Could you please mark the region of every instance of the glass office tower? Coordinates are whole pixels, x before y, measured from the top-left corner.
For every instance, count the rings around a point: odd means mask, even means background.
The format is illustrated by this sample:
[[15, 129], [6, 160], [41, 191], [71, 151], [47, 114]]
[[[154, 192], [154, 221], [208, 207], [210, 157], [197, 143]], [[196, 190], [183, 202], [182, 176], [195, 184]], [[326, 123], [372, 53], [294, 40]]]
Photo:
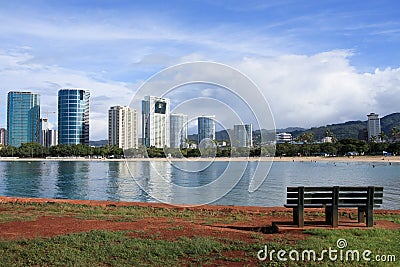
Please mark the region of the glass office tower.
[[19, 147], [22, 143], [39, 142], [40, 130], [40, 95], [30, 92], [9, 92], [7, 102], [7, 119], [8, 143], [12, 146]]
[[234, 125], [234, 128], [233, 139], [231, 142], [231, 146], [234, 147], [251, 147], [253, 146], [252, 137], [252, 124], [243, 124], [241, 125]]
[[88, 90], [80, 89], [61, 89], [58, 93], [58, 144], [82, 144], [89, 145], [89, 105], [90, 93]]
[[215, 116], [213, 115], [211, 116], [199, 116], [198, 119], [198, 142], [199, 146], [201, 142], [203, 139], [215, 140], [215, 120], [214, 122]]
[[182, 114], [170, 114], [170, 147], [173, 148], [183, 148], [187, 147], [188, 127], [188, 115]]

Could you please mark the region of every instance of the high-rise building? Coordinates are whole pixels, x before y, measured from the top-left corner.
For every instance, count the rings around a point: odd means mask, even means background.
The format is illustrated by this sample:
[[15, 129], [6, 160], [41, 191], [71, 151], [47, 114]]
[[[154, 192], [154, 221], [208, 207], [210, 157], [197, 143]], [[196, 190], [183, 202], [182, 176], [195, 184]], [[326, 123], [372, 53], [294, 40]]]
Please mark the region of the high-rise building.
[[187, 146], [188, 128], [188, 115], [182, 114], [171, 114], [170, 117], [170, 147], [173, 148], [182, 148]]
[[109, 125], [108, 129], [109, 139], [109, 145], [115, 145], [122, 149], [137, 148], [138, 146], [138, 127], [137, 112], [136, 110], [126, 106], [114, 106], [109, 109]]
[[144, 100], [142, 100], [142, 136], [143, 144], [147, 147], [153, 146], [158, 148], [169, 147], [170, 145], [170, 101], [168, 98], [164, 98], [153, 96], [146, 96]]
[[58, 144], [82, 144], [89, 145], [89, 105], [90, 93], [88, 90], [80, 89], [61, 89], [58, 93]]
[[47, 147], [54, 146], [58, 144], [58, 130], [48, 129], [46, 133], [46, 141], [45, 146]]
[[4, 146], [8, 144], [8, 136], [7, 136], [8, 134], [6, 129], [4, 128], [0, 128], [0, 143], [3, 147]]
[[369, 113], [371, 114], [367, 115], [368, 119], [367, 127], [368, 131], [368, 140], [371, 140], [372, 138], [376, 138], [376, 141], [379, 141], [379, 136], [381, 132], [381, 128], [379, 115], [375, 113]]
[[12, 146], [19, 147], [23, 143], [35, 142], [39, 142], [39, 138], [40, 132], [39, 133], [40, 124], [39, 126], [40, 112], [40, 97], [38, 94], [30, 92], [8, 92], [7, 113], [7, 121], [8, 139], [8, 143]]
[[253, 146], [252, 135], [252, 124], [245, 124], [243, 125], [234, 125], [234, 130], [232, 143], [232, 147], [251, 147]]
[[39, 142], [42, 146], [46, 146], [46, 140], [48, 128], [48, 119], [46, 118], [41, 118], [40, 121], [40, 135]]
[[208, 139], [214, 141], [215, 139], [215, 120], [214, 122], [215, 117], [214, 115], [210, 116], [204, 116], [204, 115], [198, 117], [198, 144], [200, 144], [203, 139]]
[[48, 147], [53, 146], [58, 144], [58, 136], [57, 130], [55, 130], [49, 129], [48, 123], [48, 119], [46, 118], [41, 118], [40, 121], [40, 144], [45, 147]]

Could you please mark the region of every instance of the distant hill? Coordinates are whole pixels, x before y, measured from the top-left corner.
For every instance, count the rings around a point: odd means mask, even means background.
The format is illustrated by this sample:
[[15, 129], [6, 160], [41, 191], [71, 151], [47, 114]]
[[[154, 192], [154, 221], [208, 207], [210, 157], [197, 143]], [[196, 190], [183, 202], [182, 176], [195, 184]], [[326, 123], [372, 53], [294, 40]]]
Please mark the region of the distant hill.
[[[349, 121], [344, 123], [334, 124], [318, 127], [312, 127], [311, 129], [303, 130], [297, 130], [290, 132], [294, 138], [298, 137], [300, 135], [305, 132], [312, 132], [314, 136], [314, 140], [322, 139], [325, 135], [326, 130], [329, 129], [337, 139], [352, 138], [358, 139], [367, 129], [367, 120], [365, 121]], [[400, 127], [400, 113], [394, 113], [389, 115], [388, 115], [381, 118], [381, 127], [383, 132], [389, 137], [391, 136], [391, 130], [395, 127]]]
[[288, 127], [286, 128], [276, 129], [276, 133], [285, 133], [283, 132], [289, 133], [297, 131], [303, 131], [307, 130], [305, 128], [297, 127]]
[[400, 128], [400, 113], [394, 113], [381, 118], [381, 123], [382, 131], [390, 137], [391, 137], [391, 132], [394, 127]]
[[100, 147], [108, 144], [108, 140], [99, 140], [97, 141], [89, 141], [89, 145], [92, 146]]
[[[337, 139], [351, 138], [360, 139], [362, 135], [366, 133], [367, 127], [367, 120], [365, 121], [350, 121], [342, 123], [329, 125], [307, 129], [299, 127], [291, 127], [279, 129], [276, 129], [276, 133], [286, 132], [292, 134], [293, 138], [295, 138], [306, 132], [312, 132], [315, 140], [322, 139], [325, 135], [326, 130], [329, 129]], [[400, 127], [400, 113], [394, 113], [389, 115], [388, 115], [381, 118], [381, 127], [383, 132], [389, 137], [391, 137], [391, 130], [395, 127]], [[275, 133], [274, 131], [262, 129], [262, 130], [253, 130], [253, 138], [255, 146], [260, 143], [262, 135], [264, 141], [275, 140]], [[233, 135], [233, 130], [231, 129], [218, 131], [216, 133], [216, 141], [229, 140], [229, 134]], [[90, 141], [90, 145], [95, 146], [102, 146], [108, 144], [108, 140], [100, 140], [98, 141]], [[197, 134], [188, 135], [188, 139], [194, 142], [197, 142]]]

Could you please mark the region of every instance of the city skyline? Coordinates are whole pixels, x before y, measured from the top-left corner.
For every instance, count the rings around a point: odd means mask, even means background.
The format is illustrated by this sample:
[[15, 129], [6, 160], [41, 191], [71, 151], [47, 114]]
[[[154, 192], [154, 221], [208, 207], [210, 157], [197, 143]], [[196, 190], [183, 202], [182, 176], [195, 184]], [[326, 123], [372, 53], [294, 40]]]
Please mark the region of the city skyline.
[[[364, 120], [365, 115], [372, 111], [381, 114], [395, 113], [400, 99], [399, 35], [400, 19], [398, 15], [399, 3], [395, 1], [358, 1], [354, 2], [342, 1], [281, 1], [277, 2], [253, 1], [216, 1], [166, 3], [162, 2], [122, 1], [108, 3], [95, 1], [73, 2], [35, 1], [15, 1], [3, 3], [0, 12], [1, 27], [0, 58], [0, 94], [0, 127], [6, 128], [6, 91], [34, 91], [41, 95], [42, 111], [55, 111], [55, 99], [59, 88], [90, 88], [95, 105], [91, 106], [91, 140], [107, 139], [107, 108], [116, 105], [128, 105], [138, 87], [153, 74], [174, 64], [195, 60], [215, 61], [233, 66], [247, 75], [258, 85], [270, 104], [277, 128], [296, 126], [307, 128], [316, 125], [323, 125], [352, 120]], [[50, 128], [55, 127], [56, 116], [49, 114]], [[199, 92], [205, 96], [210, 96], [210, 88], [204, 88]]]

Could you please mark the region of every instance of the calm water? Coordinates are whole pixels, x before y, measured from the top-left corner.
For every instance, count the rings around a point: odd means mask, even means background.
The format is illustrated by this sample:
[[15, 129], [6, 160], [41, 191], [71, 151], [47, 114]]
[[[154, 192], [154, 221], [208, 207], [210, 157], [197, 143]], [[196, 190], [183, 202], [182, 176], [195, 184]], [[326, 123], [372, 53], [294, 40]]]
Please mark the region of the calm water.
[[[228, 162], [215, 162], [208, 166], [203, 162], [183, 162], [178, 166], [173, 166], [168, 162], [85, 162], [53, 162], [0, 162], [0, 195], [11, 196], [57, 198], [151, 202], [157, 199], [174, 203], [193, 204], [211, 202], [208, 200], [219, 199], [211, 204], [266, 206], [282, 206], [285, 201], [286, 187], [300, 185], [311, 186], [331, 186], [335, 185], [352, 186], [365, 186], [372, 185], [384, 187], [384, 199], [382, 209], [400, 209], [400, 163], [368, 163], [297, 162], [274, 162], [267, 178], [255, 192], [250, 193], [248, 189], [251, 178], [257, 167], [268, 167], [261, 165], [270, 163], [244, 162], [236, 162], [230, 163], [230, 170], [226, 171]], [[225, 175], [222, 183], [218, 183], [218, 179], [221, 175]], [[231, 185], [233, 188], [229, 193], [225, 194], [229, 190]], [[201, 188], [201, 190], [191, 190], [194, 188]], [[150, 197], [148, 193], [155, 198]]]

